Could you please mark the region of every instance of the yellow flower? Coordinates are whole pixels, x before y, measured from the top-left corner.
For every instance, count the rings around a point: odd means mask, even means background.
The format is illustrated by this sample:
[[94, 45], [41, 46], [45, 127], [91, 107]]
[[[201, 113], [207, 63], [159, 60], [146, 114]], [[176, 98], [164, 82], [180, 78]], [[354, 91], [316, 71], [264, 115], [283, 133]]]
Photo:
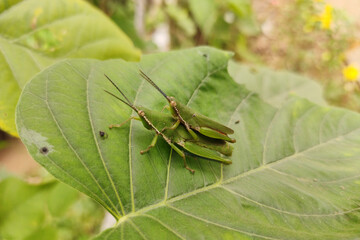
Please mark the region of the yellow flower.
[[348, 81], [354, 81], [358, 80], [359, 74], [359, 70], [356, 66], [352, 64], [353, 65], [350, 65], [346, 66], [343, 70], [343, 74], [344, 78]]
[[323, 12], [320, 16], [320, 20], [322, 29], [330, 29], [331, 24], [333, 17], [333, 8], [330, 4], [326, 4]]

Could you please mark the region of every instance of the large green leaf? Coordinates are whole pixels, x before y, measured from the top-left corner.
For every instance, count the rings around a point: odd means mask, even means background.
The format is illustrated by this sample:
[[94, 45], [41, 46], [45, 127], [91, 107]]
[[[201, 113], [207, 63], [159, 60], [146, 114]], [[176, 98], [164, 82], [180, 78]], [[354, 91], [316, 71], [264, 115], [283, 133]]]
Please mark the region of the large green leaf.
[[15, 1], [0, 1], [0, 4], [0, 102], [0, 128], [15, 136], [17, 135], [15, 124], [15, 109], [20, 93], [26, 82], [41, 70], [62, 58], [81, 57], [103, 59], [116, 58], [120, 57], [129, 60], [137, 60], [140, 52], [133, 45], [129, 38], [106, 17], [100, 12], [84, 1], [76, 0], [39, 0]]
[[321, 105], [326, 105], [326, 102], [323, 97], [323, 91], [320, 85], [310, 79], [288, 71], [276, 71], [266, 67], [246, 65], [232, 61], [230, 61], [228, 68], [229, 73], [234, 79], [237, 82], [245, 85], [248, 89], [257, 93], [267, 102], [275, 106], [279, 107], [290, 94], [295, 94]]
[[[100, 235], [97, 239], [251, 239], [353, 239], [360, 234], [359, 209], [360, 177], [360, 115], [346, 110], [319, 106], [300, 98], [292, 97], [276, 108], [264, 102], [255, 94], [234, 82], [227, 73], [227, 61], [231, 54], [210, 48], [203, 47], [192, 49], [144, 56], [140, 66], [164, 91], [206, 115], [232, 127], [235, 131], [236, 142], [232, 158], [234, 164], [225, 166], [198, 158], [188, 157], [188, 165], [197, 171], [193, 175], [184, 169], [181, 158], [162, 140], [149, 153], [142, 155], [138, 153], [150, 143], [154, 133], [145, 129], [139, 122], [133, 121], [120, 129], [107, 130], [109, 124], [122, 122], [133, 114], [131, 109], [104, 93], [103, 89], [114, 90], [103, 74], [109, 75], [134, 102], [160, 110], [166, 101], [155, 89], [138, 76], [138, 64], [121, 61], [68, 60], [55, 65], [44, 71], [30, 82], [23, 91], [17, 111], [17, 124], [20, 135], [32, 156], [58, 178], [84, 192], [98, 201], [119, 220], [117, 225]], [[101, 138], [98, 131], [107, 131], [108, 139]]]

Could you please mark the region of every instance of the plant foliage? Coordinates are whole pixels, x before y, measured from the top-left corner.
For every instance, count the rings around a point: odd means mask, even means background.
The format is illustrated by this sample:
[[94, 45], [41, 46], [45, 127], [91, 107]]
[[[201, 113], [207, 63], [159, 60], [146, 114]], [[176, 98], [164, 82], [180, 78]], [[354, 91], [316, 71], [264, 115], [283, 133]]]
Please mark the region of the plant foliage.
[[[21, 138], [34, 158], [59, 179], [85, 193], [99, 202], [118, 220], [117, 225], [99, 235], [97, 239], [318, 239], [353, 239], [360, 235], [359, 221], [360, 213], [359, 191], [360, 179], [360, 114], [332, 107], [322, 107], [300, 97], [291, 96], [283, 100], [281, 106], [275, 107], [265, 102], [255, 93], [233, 81], [226, 71], [230, 53], [204, 47], [192, 49], [144, 56], [139, 64], [116, 60], [103, 61], [89, 60], [67, 60], [56, 64], [37, 75], [24, 89], [17, 110], [17, 125]], [[148, 154], [140, 155], [139, 151], [146, 148], [151, 141], [154, 133], [145, 129], [140, 122], [133, 121], [119, 129], [107, 129], [110, 124], [122, 122], [133, 114], [131, 109], [106, 94], [102, 89], [114, 90], [104, 77], [104, 72], [116, 82], [133, 102], [155, 109], [161, 109], [165, 102], [162, 96], [138, 75], [139, 66], [166, 92], [196, 110], [234, 129], [236, 141], [232, 158], [233, 164], [226, 166], [196, 157], [188, 157], [188, 164], [197, 172], [193, 175], [185, 170], [181, 159], [164, 141], [160, 141]], [[106, 131], [109, 137], [105, 139], [99, 135], [99, 131]]]
[[0, 2], [0, 66], [1, 70], [0, 81], [0, 128], [17, 137], [15, 125], [15, 108], [22, 88], [32, 77], [45, 68], [63, 58], [77, 58], [82, 57], [102, 59], [115, 58], [123, 58], [129, 60], [138, 60], [140, 52], [133, 45], [130, 39], [113, 23], [99, 11], [83, 1], [61, 0], [31, 0], [25, 1], [12, 0]]

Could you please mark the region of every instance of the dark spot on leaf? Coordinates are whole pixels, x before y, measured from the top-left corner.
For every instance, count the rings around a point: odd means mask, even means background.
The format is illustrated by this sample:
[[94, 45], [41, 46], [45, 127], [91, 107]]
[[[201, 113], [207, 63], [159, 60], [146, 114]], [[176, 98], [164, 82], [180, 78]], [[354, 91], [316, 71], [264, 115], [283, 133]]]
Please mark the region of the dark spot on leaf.
[[238, 124], [240, 121], [240, 120], [238, 120], [234, 122], [236, 123], [234, 124]]
[[107, 133], [103, 131], [99, 131], [99, 134], [101, 138], [106, 139], [108, 137]]
[[43, 147], [40, 149], [40, 153], [44, 154], [45, 156], [49, 151], [50, 150], [46, 147]]
[[205, 52], [203, 55], [204, 58], [207, 58], [208, 56]]

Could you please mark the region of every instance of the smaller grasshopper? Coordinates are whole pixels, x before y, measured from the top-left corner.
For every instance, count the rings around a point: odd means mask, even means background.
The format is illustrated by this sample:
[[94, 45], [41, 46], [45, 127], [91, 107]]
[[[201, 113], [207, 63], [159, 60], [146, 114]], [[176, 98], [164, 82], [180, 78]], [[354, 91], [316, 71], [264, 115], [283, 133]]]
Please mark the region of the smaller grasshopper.
[[196, 130], [202, 134], [211, 138], [219, 139], [234, 143], [237, 141], [229, 137], [228, 134], [232, 134], [235, 132], [231, 129], [199, 113], [196, 113], [194, 110], [178, 101], [173, 97], [167, 95], [147, 76], [144, 72], [140, 70], [140, 75], [146, 80], [154, 87], [166, 98], [169, 103], [170, 110], [173, 116], [177, 118], [182, 124], [184, 124], [188, 132], [196, 139], [198, 135], [191, 130]]
[[217, 161], [226, 164], [231, 164], [232, 161], [224, 158], [220, 155], [222, 154], [226, 156], [231, 156], [233, 148], [230, 144], [225, 141], [220, 139], [215, 139], [200, 135], [196, 135], [196, 140], [192, 136], [180, 122], [170, 114], [151, 110], [141, 106], [136, 106], [130, 102], [130, 101], [114, 82], [106, 75], [105, 76], [115, 87], [125, 99], [125, 100], [106, 90], [103, 90], [122, 102], [134, 110], [138, 115], [138, 117], [131, 117], [122, 123], [110, 125], [109, 128], [118, 127], [122, 126], [131, 119], [140, 120], [146, 129], [155, 131], [155, 135], [150, 145], [144, 150], [140, 151], [141, 154], [148, 152], [151, 148], [155, 146], [159, 135], [169, 144], [171, 148], [177, 152], [183, 159], [185, 168], [194, 173], [195, 171], [187, 166], [185, 152], [178, 147], [181, 147], [191, 154], [205, 158], [205, 159]]

